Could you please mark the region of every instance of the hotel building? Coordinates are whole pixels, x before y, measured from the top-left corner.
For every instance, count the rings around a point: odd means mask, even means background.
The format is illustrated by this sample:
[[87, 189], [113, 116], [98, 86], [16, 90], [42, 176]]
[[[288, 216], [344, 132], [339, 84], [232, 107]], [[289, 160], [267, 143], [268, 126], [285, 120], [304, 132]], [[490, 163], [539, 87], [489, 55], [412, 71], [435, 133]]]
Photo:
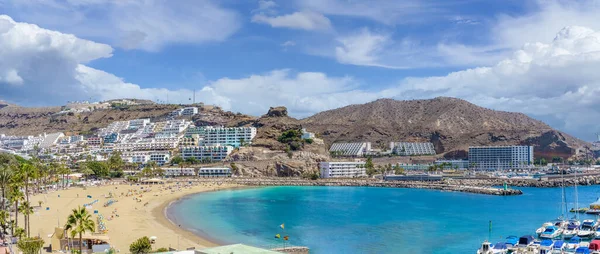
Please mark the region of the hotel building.
[[320, 174], [320, 178], [345, 178], [362, 177], [366, 176], [365, 162], [319, 162]]
[[361, 157], [367, 154], [371, 151], [371, 142], [359, 142], [355, 143], [333, 143], [330, 148], [329, 152], [337, 156], [344, 156]]
[[190, 158], [194, 158], [200, 161], [206, 160], [213, 161], [219, 161], [223, 160], [235, 149], [231, 146], [194, 146], [192, 147], [183, 147], [180, 149], [181, 153], [181, 156], [184, 160]]
[[534, 163], [534, 155], [533, 146], [479, 146], [477, 147], [469, 147], [469, 152], [468, 156], [470, 165], [475, 169], [480, 170], [493, 170], [500, 169], [500, 170], [516, 168], [525, 168]]
[[198, 176], [203, 177], [231, 177], [232, 173], [230, 168], [222, 167], [224, 168], [200, 168], [198, 171]]
[[220, 146], [218, 145], [227, 146], [240, 147], [242, 143], [241, 141], [246, 144], [250, 144], [252, 140], [256, 135], [256, 131], [257, 131], [255, 127], [201, 127], [197, 131], [199, 135], [203, 138], [199, 145], [212, 146]]
[[390, 142], [390, 148], [394, 154], [405, 156], [422, 155], [436, 155], [435, 149], [432, 143], [419, 143], [399, 142]]

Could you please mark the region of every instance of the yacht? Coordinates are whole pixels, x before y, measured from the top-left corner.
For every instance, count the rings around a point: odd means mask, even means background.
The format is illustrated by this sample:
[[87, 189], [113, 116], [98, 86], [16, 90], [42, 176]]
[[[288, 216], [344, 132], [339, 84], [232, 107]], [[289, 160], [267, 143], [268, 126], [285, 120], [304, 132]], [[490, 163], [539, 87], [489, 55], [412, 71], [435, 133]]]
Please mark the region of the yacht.
[[546, 228], [545, 231], [540, 234], [540, 238], [549, 239], [553, 239], [558, 237], [562, 234], [563, 230], [562, 228], [558, 228], [555, 226], [550, 226]]
[[562, 235], [565, 239], [569, 239], [575, 236], [577, 236], [580, 230], [580, 226], [579, 226], [575, 224], [570, 224], [566, 227], [568, 228], [564, 230]]
[[552, 222], [545, 222], [541, 227], [536, 230], [536, 233], [538, 236], [545, 231], [545, 230], [548, 226], [552, 226], [555, 224]]
[[596, 232], [597, 226], [595, 221], [590, 219], [586, 219], [588, 220], [584, 220], [580, 230], [578, 234], [577, 234], [579, 237], [586, 238], [594, 237]]
[[477, 254], [493, 254], [493, 246], [488, 240], [484, 241], [479, 249], [477, 250]]

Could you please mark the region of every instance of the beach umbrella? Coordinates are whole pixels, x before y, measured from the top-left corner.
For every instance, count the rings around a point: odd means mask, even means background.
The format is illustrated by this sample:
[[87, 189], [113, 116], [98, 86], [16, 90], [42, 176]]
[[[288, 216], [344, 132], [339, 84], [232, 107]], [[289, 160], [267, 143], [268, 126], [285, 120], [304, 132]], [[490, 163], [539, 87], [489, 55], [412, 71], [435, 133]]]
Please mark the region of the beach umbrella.
[[156, 236], [152, 236], [151, 235], [150, 240], [155, 240], [158, 238]]

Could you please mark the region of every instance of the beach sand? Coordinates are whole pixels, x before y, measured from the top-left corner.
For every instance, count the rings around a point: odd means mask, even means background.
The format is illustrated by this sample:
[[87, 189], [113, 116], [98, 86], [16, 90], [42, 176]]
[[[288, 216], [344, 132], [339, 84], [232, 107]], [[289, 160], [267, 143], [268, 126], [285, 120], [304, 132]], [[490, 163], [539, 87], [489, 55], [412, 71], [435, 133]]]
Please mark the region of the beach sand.
[[[78, 187], [38, 195], [30, 196], [31, 203], [35, 211], [31, 216], [31, 236], [40, 235], [46, 242], [47, 247], [50, 242], [49, 235], [53, 233], [55, 227], [64, 225], [68, 216], [73, 208], [98, 200], [89, 210], [96, 224], [97, 215], [92, 213], [95, 209], [106, 218], [105, 223], [111, 246], [122, 252], [128, 252], [130, 243], [143, 236], [156, 236], [157, 240], [153, 247], [155, 249], [163, 247], [167, 248], [184, 249], [191, 247], [200, 248], [217, 246], [218, 245], [200, 237], [173, 224], [164, 215], [165, 208], [172, 202], [186, 195], [208, 191], [220, 190], [239, 187], [233, 184], [221, 184], [204, 182], [174, 191], [168, 190], [160, 190], [160, 186], [171, 186], [177, 189], [175, 183], [145, 186], [139, 185], [108, 185], [82, 188]], [[133, 189], [140, 190], [142, 186], [145, 190], [150, 187], [151, 191], [128, 197], [120, 196]], [[107, 208], [103, 205], [110, 199], [118, 200]], [[20, 215], [19, 226], [23, 227], [23, 219]], [[37, 207], [39, 199], [44, 202], [41, 207]], [[107, 198], [111, 191], [114, 198]], [[114, 214], [119, 216], [108, 220]], [[139, 203], [135, 198], [143, 200]], [[86, 196], [91, 194], [92, 198]]]

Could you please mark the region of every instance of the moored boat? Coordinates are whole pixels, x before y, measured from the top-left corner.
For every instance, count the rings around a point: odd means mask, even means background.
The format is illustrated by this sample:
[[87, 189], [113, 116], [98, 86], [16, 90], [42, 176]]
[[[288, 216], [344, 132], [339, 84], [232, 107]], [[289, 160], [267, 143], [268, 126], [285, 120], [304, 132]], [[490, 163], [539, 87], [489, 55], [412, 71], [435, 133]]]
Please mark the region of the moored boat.
[[590, 242], [589, 249], [592, 251], [600, 251], [600, 240], [593, 240]]
[[556, 240], [558, 241], [555, 241], [552, 247], [552, 253], [563, 253], [565, 248], [566, 248], [566, 244], [565, 242], [561, 240]]
[[597, 200], [589, 205], [589, 210], [585, 212], [588, 214], [600, 214], [600, 198], [597, 199]]
[[569, 224], [567, 227], [567, 229], [563, 231], [562, 237], [566, 238], [564, 239], [569, 239], [575, 236], [577, 236], [580, 230], [579, 226], [574, 224]]
[[554, 241], [549, 239], [546, 239], [541, 241], [540, 246], [539, 253], [542, 254], [550, 254], [552, 250], [552, 247], [554, 243]]
[[559, 237], [562, 233], [562, 229], [555, 226], [550, 226], [546, 228], [545, 231], [540, 234], [540, 238], [547, 239], [553, 239]]
[[597, 226], [597, 225], [596, 221], [589, 219], [588, 220], [584, 220], [580, 230], [579, 231], [577, 235], [583, 238], [587, 238], [594, 237], [596, 232]]
[[493, 254], [492, 247], [493, 249], [493, 245], [487, 240], [482, 243], [480, 248], [477, 250], [477, 254]]
[[545, 222], [541, 227], [536, 230], [536, 233], [538, 236], [545, 231], [546, 228], [550, 226], [552, 226], [555, 224], [552, 222]]
[[579, 246], [581, 242], [581, 238], [577, 236], [575, 236], [569, 240], [565, 249], [565, 251], [570, 252], [574, 252]]

